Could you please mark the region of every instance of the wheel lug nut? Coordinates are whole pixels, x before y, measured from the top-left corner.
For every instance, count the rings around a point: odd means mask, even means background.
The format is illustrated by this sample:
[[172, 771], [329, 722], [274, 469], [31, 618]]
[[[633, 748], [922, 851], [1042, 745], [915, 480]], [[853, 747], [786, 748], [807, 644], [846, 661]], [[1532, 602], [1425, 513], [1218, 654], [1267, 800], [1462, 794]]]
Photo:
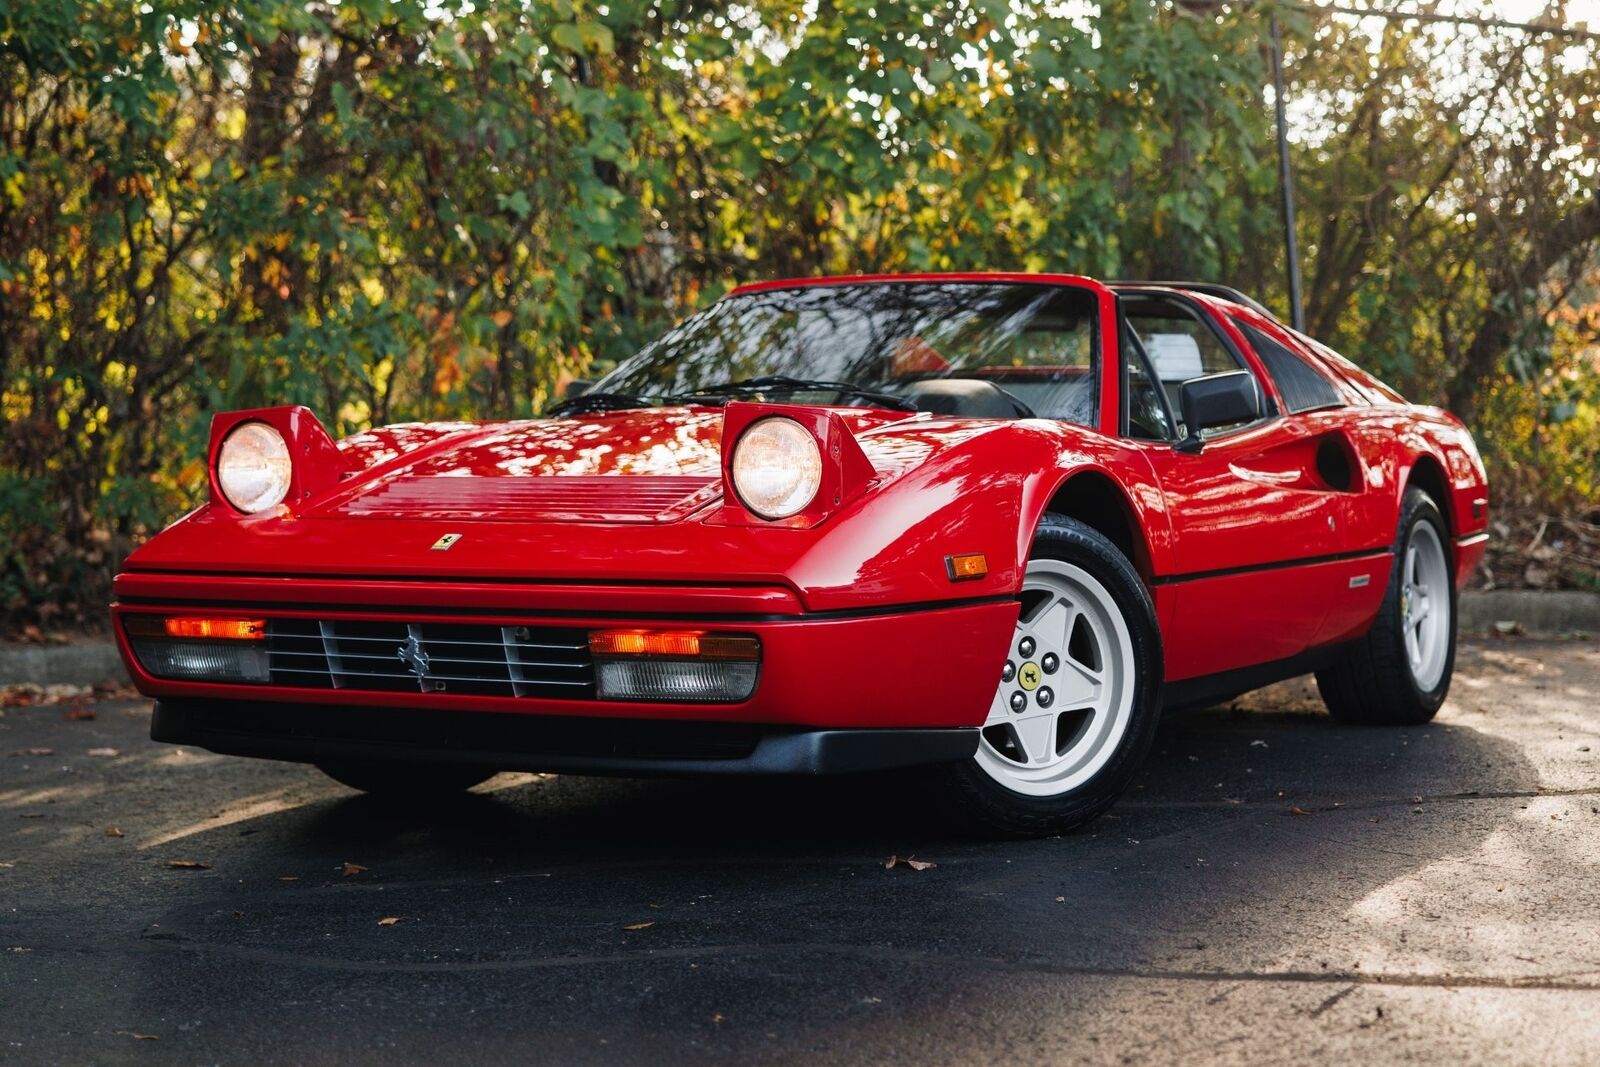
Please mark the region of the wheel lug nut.
[[1046, 674], [1054, 674], [1059, 667], [1059, 658], [1055, 654], [1051, 653], [1043, 656], [1041, 660], [1041, 667]]
[[1009, 701], [1011, 709], [1015, 712], [1019, 713], [1026, 709], [1027, 700], [1024, 693], [1017, 691], [1012, 694]]
[[1025, 637], [1018, 643], [1018, 652], [1021, 657], [1025, 659], [1030, 658], [1033, 654], [1036, 648], [1036, 644], [1033, 638], [1029, 637]]
[[1016, 667], [1014, 663], [1008, 660], [1004, 665], [1002, 672], [1002, 683], [1009, 683], [1014, 679], [1016, 672]]
[[1049, 687], [1039, 688], [1035, 695], [1038, 705], [1042, 708], [1047, 708], [1051, 706], [1053, 702], [1053, 692]]

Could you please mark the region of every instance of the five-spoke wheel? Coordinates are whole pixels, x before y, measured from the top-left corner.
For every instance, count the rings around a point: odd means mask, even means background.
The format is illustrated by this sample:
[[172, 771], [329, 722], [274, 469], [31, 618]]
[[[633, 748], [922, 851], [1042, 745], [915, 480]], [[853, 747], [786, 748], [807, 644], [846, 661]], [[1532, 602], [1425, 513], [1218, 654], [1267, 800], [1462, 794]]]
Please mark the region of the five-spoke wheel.
[[1128, 558], [1101, 534], [1077, 520], [1047, 516], [1037, 531], [1020, 598], [1019, 615], [974, 758], [949, 769], [967, 810], [989, 831], [1018, 836], [1065, 832], [1089, 821], [1112, 804], [1129, 783], [1150, 743], [1159, 715], [1161, 664], [1159, 636], [1148, 592]]
[[1412, 486], [1405, 494], [1396, 536], [1395, 559], [1382, 604], [1370, 631], [1344, 648], [1336, 662], [1317, 672], [1317, 685], [1330, 712], [1341, 721], [1366, 724], [1413, 725], [1429, 721], [1443, 703], [1453, 671], [1456, 629], [1456, 590], [1446, 522], [1435, 501], [1421, 489]]
[[1042, 558], [1029, 562], [1022, 593], [1022, 607], [1009, 654], [981, 736], [977, 763], [1001, 784], [1024, 794], [1044, 796], [1070, 789], [1088, 780], [1105, 763], [1127, 730], [1132, 708], [1133, 645], [1124, 619], [1109, 591], [1084, 568], [1061, 560]]

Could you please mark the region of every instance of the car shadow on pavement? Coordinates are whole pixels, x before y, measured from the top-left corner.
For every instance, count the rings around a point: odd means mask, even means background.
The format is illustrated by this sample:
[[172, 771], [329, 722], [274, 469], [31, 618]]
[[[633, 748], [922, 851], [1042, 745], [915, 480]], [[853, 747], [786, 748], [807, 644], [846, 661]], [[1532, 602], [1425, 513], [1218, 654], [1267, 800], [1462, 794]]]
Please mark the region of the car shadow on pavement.
[[[1477, 801], [1538, 796], [1538, 774], [1513, 742], [1456, 725], [1380, 730], [1344, 727], [1282, 699], [1278, 710], [1214, 709], [1166, 721], [1134, 790], [1105, 817], [1079, 834], [1039, 841], [987, 842], [954, 833], [918, 775], [820, 781], [630, 780], [524, 776], [445, 803], [396, 806], [344, 793], [203, 832], [184, 847], [219, 857], [214, 875], [159, 885], [163, 909], [138, 958], [139, 1011], [169, 1014], [185, 1002], [208, 1022], [192, 1039], [195, 1055], [227, 1055], [229, 1035], [259, 1026], [258, 1013], [287, 999], [302, 1014], [266, 1059], [327, 1061], [366, 1050], [377, 1020], [419, 1058], [449, 1053], [453, 1022], [469, 1019], [483, 1059], [513, 1058], [530, 1031], [555, 1058], [658, 1062], [718, 1053], [744, 1058], [789, 1039], [868, 1050], [864, 1058], [960, 1059], [949, 1044], [923, 1046], [951, 1010], [982, 1020], [968, 1034], [974, 1043], [1009, 1017], [997, 988], [1066, 981], [1073, 994], [1056, 1000], [1052, 1025], [1066, 1026], [1098, 998], [1096, 983], [1120, 976], [1219, 976], [1282, 973], [1311, 981], [1385, 967], [1424, 974], [1443, 965], [1423, 929], [1476, 865], [1515, 864], [1517, 884], [1537, 884], [1573, 859], [1556, 854], [1484, 855], [1520, 809]], [[934, 862], [932, 869], [884, 868], [891, 854]], [[219, 982], [236, 991], [222, 1006], [206, 998]]]

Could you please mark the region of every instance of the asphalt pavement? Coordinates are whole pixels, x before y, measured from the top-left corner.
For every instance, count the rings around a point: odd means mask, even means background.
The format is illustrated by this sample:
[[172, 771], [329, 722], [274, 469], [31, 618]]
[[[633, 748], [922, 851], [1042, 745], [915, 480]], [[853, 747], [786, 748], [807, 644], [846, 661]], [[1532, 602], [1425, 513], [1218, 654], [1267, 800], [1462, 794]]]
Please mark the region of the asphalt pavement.
[[[1429, 728], [1359, 729], [1333, 724], [1303, 681], [1167, 722], [1136, 788], [1105, 818], [1080, 834], [1036, 842], [983, 843], [952, 834], [913, 776], [841, 781], [633, 781], [507, 774], [446, 805], [401, 810], [355, 795], [305, 767], [234, 759], [150, 743], [148, 703], [124, 700], [7, 709], [0, 723], [0, 1063], [409, 1063], [1472, 1063], [1591, 1064], [1600, 1059], [1600, 642], [1468, 641], [1448, 707]], [[884, 867], [891, 854], [935, 865]]]

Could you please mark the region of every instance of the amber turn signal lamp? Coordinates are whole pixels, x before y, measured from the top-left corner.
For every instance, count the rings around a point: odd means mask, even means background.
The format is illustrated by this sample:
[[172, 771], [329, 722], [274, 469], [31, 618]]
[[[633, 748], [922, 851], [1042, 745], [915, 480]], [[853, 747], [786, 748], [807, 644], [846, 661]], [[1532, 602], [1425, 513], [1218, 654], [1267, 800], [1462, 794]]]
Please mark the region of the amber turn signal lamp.
[[131, 637], [159, 637], [208, 640], [257, 641], [266, 639], [266, 621], [261, 619], [141, 615], [128, 615], [124, 621], [127, 632]]
[[664, 656], [727, 660], [759, 660], [759, 643], [755, 637], [693, 630], [655, 630], [631, 629], [591, 631], [589, 635], [590, 652], [596, 656]]
[[953, 582], [983, 578], [987, 575], [987, 566], [985, 556], [981, 553], [946, 556], [948, 578]]

